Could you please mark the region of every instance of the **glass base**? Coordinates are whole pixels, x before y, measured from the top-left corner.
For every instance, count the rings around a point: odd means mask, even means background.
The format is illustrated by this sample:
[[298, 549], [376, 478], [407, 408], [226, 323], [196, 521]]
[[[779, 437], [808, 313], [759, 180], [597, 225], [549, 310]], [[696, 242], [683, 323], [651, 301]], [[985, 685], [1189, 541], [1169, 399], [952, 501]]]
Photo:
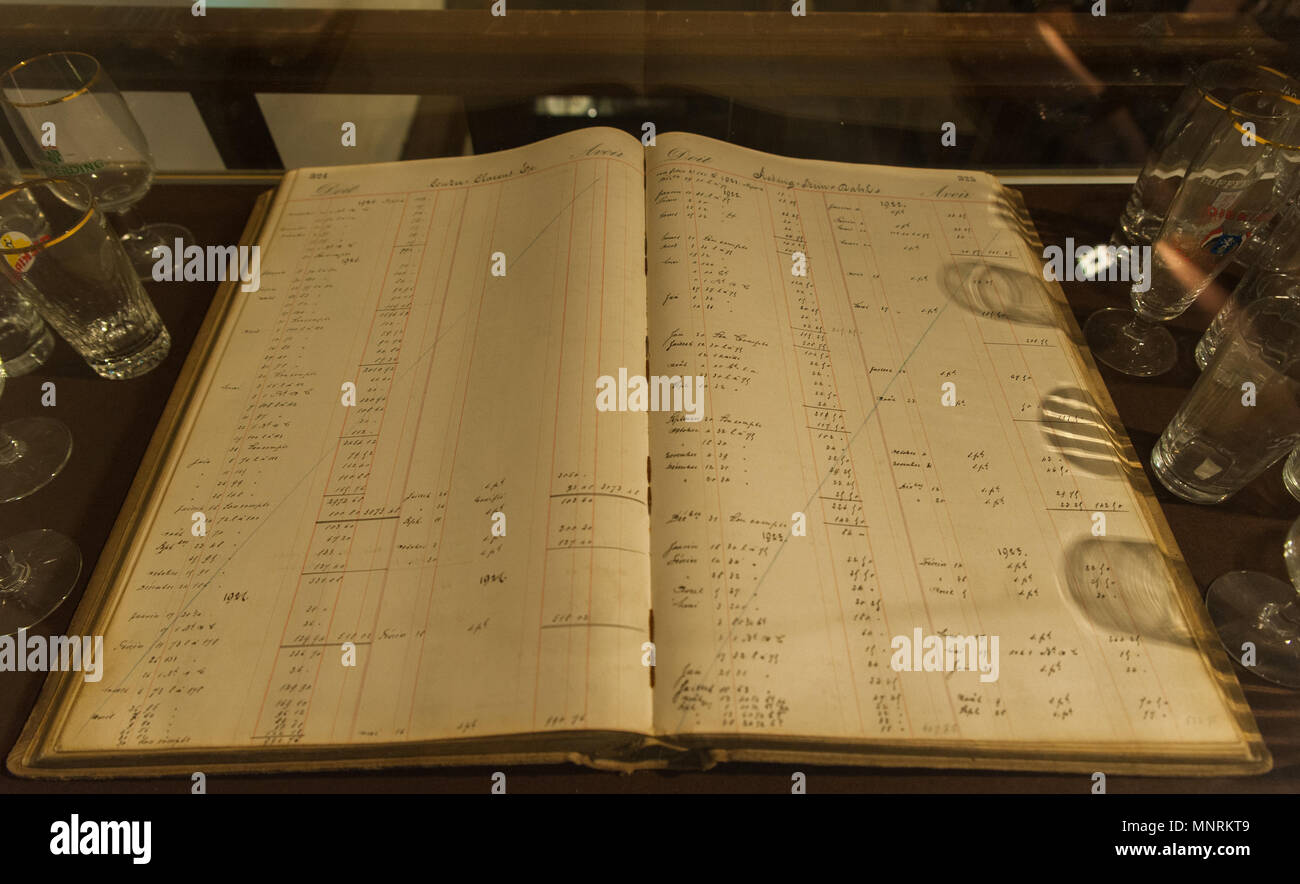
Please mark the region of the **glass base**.
[[36, 625], [56, 609], [71, 593], [81, 572], [82, 558], [77, 546], [68, 538], [56, 532], [42, 529], [30, 531], [0, 540], [0, 553], [7, 562], [3, 568], [8, 574], [0, 581], [0, 635], [9, 635]]
[[1300, 449], [1288, 456], [1283, 469], [1282, 476], [1284, 487], [1293, 498], [1300, 502]]
[[1132, 212], [1127, 212], [1121, 219], [1109, 242], [1114, 244], [1132, 246], [1151, 245], [1158, 234], [1163, 223], [1164, 218], [1140, 210]]
[[186, 227], [172, 223], [160, 222], [145, 225], [121, 237], [121, 243], [139, 278], [143, 281], [153, 281], [153, 269], [157, 264], [159, 259], [154, 250], [160, 246], [164, 246], [175, 262], [176, 240], [182, 240], [182, 248], [195, 244], [195, 237]]
[[3, 359], [3, 371], [6, 376], [15, 377], [27, 374], [43, 364], [53, 351], [55, 343], [53, 335], [49, 328], [42, 323], [41, 333], [32, 341], [25, 340], [16, 346], [26, 344], [26, 348], [22, 353], [0, 354]]
[[0, 442], [0, 502], [8, 502], [24, 498], [48, 484], [61, 470], [68, 460], [72, 449], [72, 438], [69, 429], [60, 421], [43, 417], [17, 418], [0, 426], [0, 434], [7, 434], [9, 440]]
[[[1300, 687], [1300, 623], [1287, 617], [1285, 610], [1296, 611], [1297, 589], [1290, 583], [1259, 572], [1235, 571], [1221, 576], [1210, 586], [1206, 600], [1207, 608], [1228, 654], [1246, 669], [1271, 682], [1289, 687]], [[1243, 665], [1244, 646], [1247, 642], [1253, 645], [1254, 665]]]
[[1147, 377], [1162, 374], [1172, 369], [1177, 360], [1177, 345], [1172, 335], [1162, 326], [1142, 319], [1130, 309], [1107, 308], [1094, 313], [1087, 321], [1084, 328], [1085, 339], [1093, 355], [1098, 361], [1129, 375]]
[[1165, 488], [1175, 495], [1189, 502], [1206, 505], [1213, 505], [1223, 502], [1233, 495], [1237, 489], [1230, 490], [1226, 493], [1219, 488], [1209, 491], [1179, 475], [1175, 468], [1175, 460], [1166, 449], [1166, 438], [1163, 434], [1153, 448], [1150, 460], [1151, 471]]
[[117, 356], [107, 359], [94, 359], [86, 358], [87, 364], [101, 377], [117, 380], [134, 378], [147, 373], [159, 365], [168, 355], [170, 348], [170, 335], [166, 328], [160, 324], [160, 332], [148, 345], [126, 356]]

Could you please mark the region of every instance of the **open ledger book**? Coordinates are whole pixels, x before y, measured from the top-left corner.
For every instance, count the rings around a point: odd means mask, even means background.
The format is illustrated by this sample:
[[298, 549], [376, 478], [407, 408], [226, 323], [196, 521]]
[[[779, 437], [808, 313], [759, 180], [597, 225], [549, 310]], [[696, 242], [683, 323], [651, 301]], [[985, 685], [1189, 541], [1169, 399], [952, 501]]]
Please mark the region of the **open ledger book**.
[[[1212, 773], [1265, 771], [1271, 763], [1228, 663], [1202, 616], [1197, 594], [1055, 284], [1043, 282], [1041, 251], [1016, 194], [988, 175], [790, 160], [687, 134], [662, 135], [651, 149], [616, 129], [592, 128], [494, 155], [290, 172], [247, 234], [261, 246], [260, 290], [221, 289], [70, 631], [106, 637], [103, 680], [52, 674], [9, 766], [20, 775], [62, 777], [568, 760], [619, 769], [743, 760], [1089, 771]], [[667, 395], [645, 411], [639, 378], [704, 379], [695, 421]]]

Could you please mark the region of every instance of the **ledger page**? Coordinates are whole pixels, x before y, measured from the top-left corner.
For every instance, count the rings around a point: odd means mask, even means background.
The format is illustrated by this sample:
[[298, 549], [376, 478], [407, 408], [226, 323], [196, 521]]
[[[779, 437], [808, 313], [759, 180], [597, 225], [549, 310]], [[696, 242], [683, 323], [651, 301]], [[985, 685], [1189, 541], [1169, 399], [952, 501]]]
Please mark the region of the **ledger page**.
[[652, 695], [639, 648], [649, 635], [646, 415], [600, 416], [593, 406], [593, 378], [644, 362], [643, 156], [636, 138], [596, 127], [506, 152], [477, 157], [298, 170], [281, 186], [263, 242], [260, 290], [238, 295], [123, 573], [120, 596], [107, 616], [103, 681], [80, 684], [54, 740], [55, 752], [333, 745], [479, 737], [524, 732], [606, 729], [648, 732]]
[[647, 163], [649, 370], [659, 376], [703, 376], [703, 419], [667, 411], [651, 413], [653, 497], [651, 560], [657, 645], [656, 727], [663, 734], [733, 734], [895, 741], [1216, 746], [1232, 755], [1243, 737], [1180, 609], [1173, 577], [1110, 431], [1087, 392], [1081, 357], [1054, 311], [1040, 256], [1031, 253], [1007, 194], [990, 175], [788, 160], [689, 135], [660, 135]]

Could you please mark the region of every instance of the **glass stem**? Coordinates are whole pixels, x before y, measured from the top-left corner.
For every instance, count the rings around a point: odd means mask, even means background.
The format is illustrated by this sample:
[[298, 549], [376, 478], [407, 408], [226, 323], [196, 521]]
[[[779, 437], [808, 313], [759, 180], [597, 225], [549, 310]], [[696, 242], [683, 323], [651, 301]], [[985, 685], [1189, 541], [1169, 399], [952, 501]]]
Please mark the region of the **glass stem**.
[[125, 229], [124, 237], [130, 237], [139, 238], [141, 234], [140, 232], [145, 225], [145, 223], [134, 206], [130, 206], [115, 213], [120, 220], [122, 225]]
[[24, 443], [16, 439], [6, 432], [0, 429], [0, 466], [6, 466], [15, 463], [25, 454], [26, 447]]
[[0, 596], [13, 594], [17, 592], [26, 584], [32, 568], [27, 563], [18, 561], [12, 548], [4, 547], [0, 555]]
[[1292, 600], [1285, 605], [1280, 607], [1276, 613], [1278, 619], [1290, 625], [1291, 629], [1290, 631], [1294, 633], [1300, 633], [1300, 601]]
[[1145, 333], [1149, 331], [1151, 323], [1139, 314], [1135, 313], [1133, 319], [1123, 327], [1123, 335], [1132, 343], [1135, 349], [1141, 348], [1146, 343]]
[[1285, 603], [1267, 603], [1258, 613], [1256, 622], [1257, 628], [1268, 634], [1292, 640], [1300, 634], [1300, 598], [1293, 598]]

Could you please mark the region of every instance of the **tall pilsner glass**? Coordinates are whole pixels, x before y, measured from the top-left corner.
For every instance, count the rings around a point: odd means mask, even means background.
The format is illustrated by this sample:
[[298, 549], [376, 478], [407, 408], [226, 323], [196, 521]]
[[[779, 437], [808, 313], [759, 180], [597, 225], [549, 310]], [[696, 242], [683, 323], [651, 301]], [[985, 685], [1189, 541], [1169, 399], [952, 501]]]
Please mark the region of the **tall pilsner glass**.
[[1157, 235], [1187, 170], [1205, 143], [1222, 120], [1230, 103], [1244, 93], [1255, 91], [1275, 92], [1300, 97], [1300, 82], [1273, 68], [1238, 59], [1221, 59], [1208, 62], [1199, 67], [1177, 101], [1164, 128], [1149, 152], [1147, 161], [1135, 184], [1112, 241], [1117, 244], [1138, 245], [1151, 243]]
[[1254, 300], [1276, 294], [1300, 296], [1300, 188], [1293, 191], [1291, 201], [1274, 218], [1268, 226], [1254, 237], [1254, 246], [1249, 268], [1219, 310], [1195, 348], [1194, 356], [1199, 368], [1204, 369], [1225, 334], [1231, 327], [1235, 313]]
[[1091, 315], [1084, 329], [1087, 342], [1096, 359], [1130, 375], [1150, 376], [1168, 371], [1177, 360], [1177, 347], [1171, 334], [1159, 324], [1181, 315], [1232, 260], [1234, 252], [1285, 205], [1300, 174], [1300, 100], [1277, 93], [1254, 92], [1238, 97], [1190, 167], [1151, 249], [1149, 273], [1139, 273], [1130, 291], [1133, 311], [1109, 308]]

